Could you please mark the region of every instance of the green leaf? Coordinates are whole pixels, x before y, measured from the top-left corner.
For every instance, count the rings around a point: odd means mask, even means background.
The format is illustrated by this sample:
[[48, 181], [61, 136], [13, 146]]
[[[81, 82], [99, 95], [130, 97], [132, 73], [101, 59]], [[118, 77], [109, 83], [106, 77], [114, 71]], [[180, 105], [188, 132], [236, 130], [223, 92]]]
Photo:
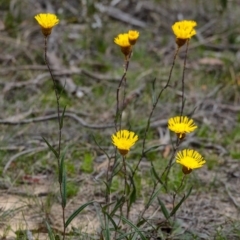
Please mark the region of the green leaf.
[[50, 240], [55, 240], [55, 237], [53, 232], [50, 226], [47, 221], [45, 223], [48, 231], [48, 235]]
[[137, 223], [137, 227], [139, 227], [144, 224], [147, 220], [144, 218], [142, 220]]
[[63, 177], [63, 173], [65, 166], [64, 162], [67, 149], [67, 147], [65, 147], [62, 154], [60, 161], [59, 177], [59, 182], [61, 185]]
[[121, 166], [119, 161], [118, 161], [114, 164], [111, 177], [113, 178], [114, 176], [118, 175], [118, 174], [121, 170]]
[[123, 234], [119, 236], [116, 240], [127, 239], [129, 238], [125, 238], [129, 235], [132, 235], [136, 232], [134, 231], [130, 231], [132, 232], [128, 232]]
[[119, 199], [118, 200], [116, 203], [116, 204], [110, 214], [112, 217], [118, 209], [123, 205], [125, 201], [125, 197], [123, 196]]
[[63, 121], [66, 108], [66, 106], [65, 106], [62, 113], [60, 121], [60, 129], [62, 129], [63, 125]]
[[92, 153], [87, 152], [84, 154], [84, 158], [82, 162], [81, 169], [83, 171], [87, 173], [92, 173], [94, 169], [93, 168], [93, 158], [91, 154]]
[[220, 0], [220, 2], [224, 10], [228, 7], [227, 6], [228, 0]]
[[103, 239], [110, 240], [110, 236], [109, 221], [108, 222], [109, 218], [108, 217], [105, 221], [105, 230], [103, 231], [103, 235], [106, 237]]
[[143, 240], [147, 240], [147, 238], [142, 234], [142, 230], [139, 229], [139, 228], [126, 218], [122, 216], [120, 217], [123, 221], [123, 222], [127, 223], [127, 224], [133, 228], [134, 228], [134, 229], [138, 234], [141, 238]]
[[116, 229], [117, 231], [118, 227], [112, 217], [105, 211], [103, 211], [103, 212], [111, 222], [114, 228], [115, 231]]
[[186, 198], [184, 199], [187, 199], [191, 193], [193, 187], [191, 186], [187, 194], [186, 193]]
[[192, 187], [191, 187], [188, 192], [186, 196], [185, 197], [185, 193], [184, 195], [180, 201], [173, 209], [170, 214], [170, 216], [173, 216], [177, 211], [184, 201], [187, 199], [190, 194], [192, 190]]
[[153, 105], [157, 102], [156, 101], [155, 88], [156, 78], [152, 81], [152, 103]]
[[132, 184], [133, 189], [130, 194], [130, 199], [129, 197], [130, 203], [129, 208], [130, 210], [131, 205], [135, 202], [137, 198], [136, 189], [135, 183], [133, 178], [131, 177], [130, 176], [130, 180]]
[[170, 215], [167, 209], [162, 201], [158, 198], [158, 201], [161, 207], [161, 209], [166, 219], [169, 219]]
[[62, 207], [65, 208], [66, 206], [67, 196], [66, 191], [67, 193], [66, 180], [66, 172], [64, 162], [63, 162], [62, 166], [63, 164], [62, 179], [62, 186], [61, 184], [62, 188]]
[[51, 151], [53, 152], [57, 159], [59, 158], [59, 154], [58, 153], [53, 147], [54, 146], [51, 146], [49, 142], [43, 137], [42, 137], [45, 142], [48, 146]]
[[162, 185], [152, 196], [150, 200], [149, 198], [148, 205], [147, 203], [146, 208], [150, 208], [149, 207], [153, 201], [159, 194], [162, 188]]
[[161, 179], [159, 177], [155, 170], [153, 163], [151, 161], [151, 167], [152, 165], [151, 172], [152, 172], [154, 176], [158, 181], [159, 182], [163, 185], [163, 183]]
[[110, 188], [107, 182], [106, 181], [102, 181], [105, 185], [106, 186], [106, 190], [109, 195], [110, 192]]
[[65, 224], [65, 228], [67, 228], [67, 227], [76, 216], [80, 213], [89, 205], [95, 202], [93, 201], [89, 202], [88, 202], [79, 207], [77, 210], [75, 210], [67, 220]]
[[160, 146], [164, 146], [159, 144], [157, 145], [155, 145], [150, 147], [144, 151], [144, 154], [146, 154], [151, 151], [154, 150], [158, 149]]

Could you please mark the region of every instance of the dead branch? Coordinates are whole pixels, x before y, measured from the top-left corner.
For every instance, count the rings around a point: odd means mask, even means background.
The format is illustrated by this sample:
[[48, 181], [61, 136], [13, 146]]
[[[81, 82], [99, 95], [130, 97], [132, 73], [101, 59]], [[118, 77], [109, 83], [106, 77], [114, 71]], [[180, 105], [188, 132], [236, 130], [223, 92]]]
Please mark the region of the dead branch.
[[[10, 120], [6, 119], [4, 120], [0, 120], [0, 124], [7, 125], [20, 125], [32, 123], [41, 122], [57, 119], [59, 115], [55, 114], [51, 114], [46, 116], [33, 118], [21, 120]], [[75, 114], [66, 112], [63, 117], [67, 117], [73, 119], [77, 122], [84, 127], [94, 129], [101, 129], [112, 128], [115, 126], [112, 124], [107, 125], [93, 124], [89, 124], [81, 118]]]
[[9, 168], [13, 161], [20, 157], [20, 156], [34, 152], [36, 153], [42, 151], [44, 151], [48, 149], [48, 147], [37, 147], [39, 148], [34, 148], [25, 150], [16, 154], [12, 156], [6, 164], [3, 170], [3, 173], [6, 173], [7, 169]]
[[144, 28], [148, 25], [146, 23], [134, 17], [129, 14], [122, 11], [121, 10], [111, 6], [104, 6], [103, 4], [97, 3], [96, 2], [95, 6], [101, 13], [105, 13], [109, 15], [109, 16], [118, 20], [126, 23], [135, 26], [143, 28]]

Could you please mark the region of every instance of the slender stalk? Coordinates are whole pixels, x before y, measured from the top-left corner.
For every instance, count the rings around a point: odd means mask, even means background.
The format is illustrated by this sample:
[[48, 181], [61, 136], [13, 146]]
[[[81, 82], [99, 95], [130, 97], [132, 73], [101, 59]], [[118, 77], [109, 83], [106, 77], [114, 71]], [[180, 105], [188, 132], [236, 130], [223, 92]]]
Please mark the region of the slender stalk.
[[187, 41], [185, 54], [184, 63], [183, 71], [182, 76], [182, 103], [180, 115], [181, 117], [183, 114], [183, 112], [185, 103], [184, 99], [185, 93], [185, 85], [184, 81], [185, 79], [185, 75], [186, 63], [188, 51], [189, 43], [189, 38]]
[[161, 96], [165, 89], [166, 90], [168, 86], [169, 88], [169, 84], [171, 79], [172, 73], [175, 63], [175, 61], [179, 51], [179, 49], [178, 47], [173, 58], [173, 60], [169, 75], [167, 82], [163, 88], [162, 88], [157, 97], [155, 102], [153, 104], [152, 109], [149, 115], [147, 122], [147, 125], [144, 134], [142, 146], [142, 151], [141, 156], [133, 172], [133, 178], [135, 174], [138, 168], [138, 167], [144, 156], [145, 149], [146, 139], [150, 126], [150, 122], [155, 109]]
[[[52, 79], [54, 88], [57, 105], [58, 125], [58, 150], [57, 148], [58, 156], [57, 160], [58, 166], [58, 171], [60, 171], [60, 167], [61, 149], [62, 129], [61, 125], [60, 106], [60, 96], [57, 89], [57, 83], [54, 77], [48, 61], [47, 54], [47, 37], [45, 37], [44, 45], [45, 61], [46, 64]], [[61, 205], [62, 207], [62, 211], [63, 229], [63, 240], [65, 239], [66, 232], [65, 223], [65, 208], [62, 203]], [[59, 186], [60, 190], [61, 200], [63, 203], [63, 195], [62, 186], [62, 182], [59, 181]]]
[[[187, 40], [186, 50], [185, 52], [184, 65], [182, 75], [182, 81], [181, 79], [182, 85], [182, 102], [180, 116], [184, 115], [183, 114], [184, 106], [185, 102], [184, 98], [185, 94], [185, 82], [184, 84], [185, 76], [186, 63], [187, 57], [189, 42], [189, 40]], [[174, 157], [175, 154], [181, 142], [179, 138], [177, 140], [176, 147], [175, 147], [171, 158], [168, 165], [167, 166], [162, 174], [162, 176], [166, 173], [165, 184], [167, 188], [167, 186], [168, 176], [171, 168]]]
[[124, 156], [122, 157], [123, 161], [124, 175], [125, 186], [124, 187], [124, 195], [126, 195], [127, 181], [127, 171], [126, 164], [125, 160], [126, 160]]
[[124, 156], [122, 157], [123, 161], [124, 177], [124, 182], [125, 180], [124, 187], [124, 196], [126, 197], [127, 211], [126, 217], [128, 218], [129, 217], [129, 213], [130, 209], [129, 210], [130, 203], [129, 205], [129, 200], [128, 196], [129, 192], [126, 192], [128, 186], [126, 185], [128, 185], [127, 180], [127, 172], [126, 161], [126, 157]]
[[[183, 185], [184, 181], [186, 177], [185, 173], [178, 188], [173, 195], [172, 209], [174, 209], [175, 205], [175, 201], [176, 197], [180, 190]], [[175, 213], [174, 215], [174, 221], [175, 219]]]
[[177, 140], [176, 145], [172, 153], [170, 160], [168, 164], [162, 173], [160, 179], [162, 179], [162, 178], [165, 174], [166, 173], [165, 179], [165, 183], [166, 191], [168, 187], [167, 185], [169, 172], [170, 172], [171, 167], [173, 164], [174, 157], [181, 142], [181, 141], [178, 137]]
[[[121, 130], [121, 124], [122, 112], [120, 106], [119, 96], [121, 87], [124, 81], [126, 82], [126, 75], [128, 70], [130, 57], [131, 55], [131, 52], [129, 56], [129, 57], [126, 57], [124, 67], [124, 74], [123, 74], [118, 86], [116, 93], [116, 97], [117, 105], [116, 109], [115, 124], [115, 128], [117, 132], [118, 130], [117, 123], [119, 118], [120, 120], [119, 126], [120, 125], [119, 129]], [[123, 98], [123, 102], [124, 104], [124, 100]]]

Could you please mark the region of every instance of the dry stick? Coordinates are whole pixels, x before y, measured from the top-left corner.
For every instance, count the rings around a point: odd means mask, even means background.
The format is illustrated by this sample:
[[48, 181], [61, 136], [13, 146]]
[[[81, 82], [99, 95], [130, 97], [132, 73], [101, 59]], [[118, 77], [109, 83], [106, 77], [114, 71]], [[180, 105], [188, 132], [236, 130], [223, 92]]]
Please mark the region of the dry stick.
[[[57, 89], [57, 83], [54, 77], [48, 62], [47, 53], [47, 37], [45, 37], [45, 42], [44, 40], [45, 46], [44, 50], [45, 54], [45, 61], [51, 76], [51, 78], [53, 82], [56, 99], [57, 105], [58, 124], [59, 131], [58, 148], [58, 155], [57, 159], [58, 163], [58, 171], [60, 171], [60, 165], [61, 143], [62, 133], [61, 129], [62, 129], [61, 125], [60, 108], [60, 104], [59, 102], [60, 96]], [[61, 204], [62, 208], [63, 227], [63, 240], [65, 239], [66, 232], [65, 221], [65, 206], [63, 206], [63, 204]], [[59, 185], [61, 198], [62, 203], [63, 203], [63, 198], [62, 183], [63, 182], [59, 181]]]
[[38, 148], [27, 149], [23, 151], [19, 152], [10, 158], [8, 162], [6, 164], [3, 170], [4, 175], [8, 169], [13, 162], [15, 160], [19, 157], [23, 155], [28, 154], [33, 152], [36, 153], [42, 151], [44, 151], [48, 148], [44, 147], [36, 147]]
[[[17, 120], [1, 120], [0, 118], [0, 126], [1, 124], [6, 125], [20, 125], [32, 123], [47, 121], [51, 120], [56, 119], [58, 118], [58, 114], [51, 114], [46, 116], [33, 118], [26, 119], [15, 121]], [[92, 129], [99, 129], [114, 128], [114, 125], [112, 124], [107, 125], [93, 124], [89, 124], [77, 115], [73, 113], [69, 112], [65, 112], [64, 115], [64, 117], [72, 118], [73, 119], [84, 127]], [[59, 113], [62, 114], [62, 112]]]
[[138, 167], [144, 156], [145, 146], [146, 142], [146, 138], [150, 127], [150, 122], [154, 111], [161, 96], [164, 91], [169, 85], [173, 69], [177, 55], [179, 51], [179, 48], [177, 48], [177, 49], [174, 56], [172, 64], [169, 75], [166, 85], [162, 88], [156, 99], [156, 100], [153, 104], [153, 106], [148, 118], [147, 125], [144, 134], [143, 142], [142, 147], [142, 151], [141, 156], [133, 172], [132, 176], [133, 178], [135, 174], [138, 168]]

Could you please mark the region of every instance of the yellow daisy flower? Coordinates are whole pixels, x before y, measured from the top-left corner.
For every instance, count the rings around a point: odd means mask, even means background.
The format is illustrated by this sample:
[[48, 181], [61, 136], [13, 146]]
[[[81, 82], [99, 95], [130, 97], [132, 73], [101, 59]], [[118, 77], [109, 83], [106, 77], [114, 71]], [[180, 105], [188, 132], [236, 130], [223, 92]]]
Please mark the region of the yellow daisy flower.
[[189, 133], [195, 130], [197, 127], [192, 119], [187, 118], [189, 117], [183, 116], [175, 116], [177, 117], [170, 118], [168, 121], [168, 128], [172, 131], [176, 133], [179, 139], [183, 139], [184, 138], [186, 133]]
[[53, 27], [59, 23], [59, 20], [55, 14], [47, 13], [41, 13], [37, 15], [36, 14], [35, 18], [40, 26], [41, 26], [42, 32], [45, 37], [46, 37], [51, 34], [51, 31]]
[[112, 141], [113, 145], [115, 145], [118, 149], [121, 155], [125, 156], [129, 151], [131, 147], [135, 144], [138, 139], [138, 136], [133, 132], [126, 130], [121, 130], [114, 134], [112, 136]]
[[115, 43], [120, 46], [122, 52], [125, 56], [125, 57], [129, 56], [130, 53], [132, 48], [130, 42], [129, 43], [129, 38], [127, 33], [123, 33], [125, 34], [119, 34], [114, 40]]
[[193, 28], [198, 25], [197, 24], [195, 21], [188, 20], [185, 20], [177, 22], [173, 25], [172, 24], [172, 29], [176, 37], [176, 42], [179, 47], [183, 46], [186, 42], [189, 39], [196, 34], [196, 30]]
[[133, 45], [137, 42], [137, 40], [139, 37], [139, 32], [134, 30], [129, 30], [128, 33], [128, 39], [130, 44]]
[[184, 174], [189, 174], [192, 170], [193, 169], [199, 168], [203, 166], [203, 163], [204, 165], [206, 161], [203, 158], [197, 151], [190, 149], [185, 149], [183, 150], [178, 152], [176, 156], [176, 162], [182, 165], [184, 165], [183, 166], [182, 170]]

